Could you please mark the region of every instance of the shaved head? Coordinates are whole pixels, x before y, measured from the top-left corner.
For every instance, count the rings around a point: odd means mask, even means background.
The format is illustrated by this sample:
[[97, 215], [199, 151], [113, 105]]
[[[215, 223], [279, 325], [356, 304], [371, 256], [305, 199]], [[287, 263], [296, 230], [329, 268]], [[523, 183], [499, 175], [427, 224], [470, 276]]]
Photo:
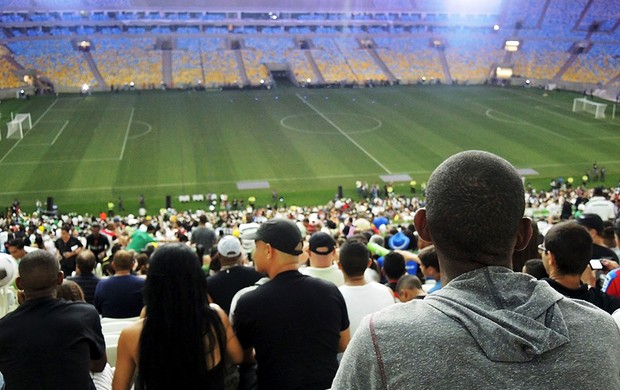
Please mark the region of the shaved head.
[[37, 250], [28, 254], [22, 258], [19, 264], [19, 278], [18, 287], [23, 290], [28, 298], [34, 295], [45, 294], [50, 290], [55, 291], [57, 285], [62, 282], [62, 276], [58, 262], [52, 254], [44, 250]]

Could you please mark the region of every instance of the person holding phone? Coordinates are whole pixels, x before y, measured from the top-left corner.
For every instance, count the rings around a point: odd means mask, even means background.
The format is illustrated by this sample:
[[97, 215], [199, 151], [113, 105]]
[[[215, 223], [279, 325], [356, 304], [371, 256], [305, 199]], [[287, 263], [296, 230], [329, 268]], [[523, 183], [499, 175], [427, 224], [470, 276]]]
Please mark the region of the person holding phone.
[[544, 279], [548, 284], [561, 294], [570, 298], [584, 300], [591, 303], [605, 311], [611, 314], [620, 307], [620, 298], [614, 297], [603, 292], [582, 282], [582, 274], [590, 269], [597, 268], [603, 269], [603, 262], [599, 259], [592, 260], [592, 238], [587, 230], [582, 226], [573, 222], [563, 222], [552, 226], [545, 236], [544, 243], [539, 246], [545, 268], [550, 277]]

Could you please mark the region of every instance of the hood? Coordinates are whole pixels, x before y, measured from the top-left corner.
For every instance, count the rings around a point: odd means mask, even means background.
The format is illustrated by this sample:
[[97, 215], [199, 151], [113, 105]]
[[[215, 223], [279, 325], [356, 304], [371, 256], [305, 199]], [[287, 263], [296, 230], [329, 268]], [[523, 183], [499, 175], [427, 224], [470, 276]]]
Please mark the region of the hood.
[[509, 268], [499, 267], [486, 267], [464, 274], [454, 279], [442, 289], [426, 297], [425, 302], [462, 324], [469, 332], [489, 359], [498, 362], [528, 362], [536, 356], [559, 347], [570, 341], [568, 331], [562, 314], [556, 302], [565, 298], [544, 282], [540, 282], [526, 274], [512, 272]]

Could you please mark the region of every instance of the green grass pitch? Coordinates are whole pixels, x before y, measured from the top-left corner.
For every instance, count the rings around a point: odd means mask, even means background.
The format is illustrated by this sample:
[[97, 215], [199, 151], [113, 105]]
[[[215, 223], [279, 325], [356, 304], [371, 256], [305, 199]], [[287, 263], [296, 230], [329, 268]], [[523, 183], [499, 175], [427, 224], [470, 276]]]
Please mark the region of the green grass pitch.
[[[559, 176], [580, 178], [596, 161], [608, 171], [606, 185], [615, 187], [620, 176], [620, 118], [611, 119], [612, 103], [607, 107], [607, 119], [595, 120], [592, 114], [571, 112], [574, 93], [535, 89], [474, 86], [404, 86], [372, 89], [303, 89], [284, 87], [271, 90], [210, 92], [158, 91], [100, 93], [85, 97], [70, 95], [36, 97], [25, 100], [7, 100], [0, 102], [0, 206], [6, 207], [17, 197], [26, 211], [32, 211], [38, 198], [44, 205], [47, 197], [52, 195], [61, 212], [97, 213], [107, 208], [107, 202], [123, 198], [128, 213], [137, 211], [139, 194], [144, 194], [148, 212], [153, 214], [165, 205], [165, 195], [171, 195], [174, 207], [181, 209], [205, 208], [205, 202], [178, 203], [177, 196], [185, 194], [229, 193], [229, 199], [256, 196], [259, 204], [269, 203], [274, 189], [290, 205], [324, 204], [336, 194], [338, 186], [343, 186], [345, 197], [355, 197], [355, 180], [383, 185], [381, 175], [407, 174], [420, 183], [426, 180], [433, 169], [450, 154], [467, 149], [482, 149], [501, 155], [520, 169], [532, 169], [538, 173], [525, 178], [540, 188], [546, 187], [550, 178]], [[6, 139], [6, 125], [11, 113], [31, 113], [34, 127], [20, 140]], [[236, 184], [247, 181], [265, 181], [271, 186], [267, 189], [239, 190]], [[395, 186], [396, 193], [409, 193], [409, 182], [397, 182]]]

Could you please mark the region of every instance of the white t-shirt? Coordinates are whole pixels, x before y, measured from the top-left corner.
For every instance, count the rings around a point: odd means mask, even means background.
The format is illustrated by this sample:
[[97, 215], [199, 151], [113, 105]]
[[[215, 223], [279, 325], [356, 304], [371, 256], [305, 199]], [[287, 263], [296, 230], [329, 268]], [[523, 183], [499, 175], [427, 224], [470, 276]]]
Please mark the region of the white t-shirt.
[[349, 317], [350, 325], [350, 330], [351, 336], [353, 336], [361, 321], [366, 315], [371, 314], [391, 305], [395, 304], [395, 299], [392, 290], [386, 286], [376, 282], [371, 282], [361, 286], [349, 286], [345, 285], [338, 287], [345, 300]]
[[298, 269], [302, 274], [325, 280], [330, 282], [338, 286], [342, 286], [344, 283], [344, 277], [342, 271], [335, 264], [329, 267], [325, 268], [306, 267]]

